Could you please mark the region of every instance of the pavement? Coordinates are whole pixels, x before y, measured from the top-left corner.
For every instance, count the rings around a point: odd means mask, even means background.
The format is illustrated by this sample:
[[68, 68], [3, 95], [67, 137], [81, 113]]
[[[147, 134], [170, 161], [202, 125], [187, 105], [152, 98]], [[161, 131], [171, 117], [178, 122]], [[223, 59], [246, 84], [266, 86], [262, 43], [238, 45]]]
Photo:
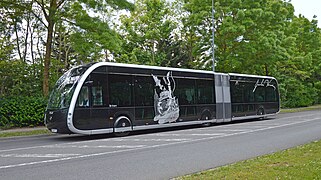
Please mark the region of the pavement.
[[275, 118], [250, 120], [223, 124], [218, 124], [206, 127], [187, 127], [175, 129], [168, 129], [138, 132], [127, 137], [115, 137], [107, 135], [86, 136], [78, 135], [51, 135], [23, 138], [0, 139], [0, 179], [10, 180], [22, 179], [26, 180], [61, 179], [116, 179], [121, 180], [134, 179], [147, 180], [152, 179], [159, 180], [168, 179], [209, 169], [279, 151], [321, 139], [321, 110], [305, 112], [280, 114]]
[[44, 126], [39, 126], [37, 127], [26, 127], [18, 128], [6, 129], [4, 130], [0, 129], [0, 133], [13, 132], [28, 132], [36, 130], [43, 130], [48, 129]]

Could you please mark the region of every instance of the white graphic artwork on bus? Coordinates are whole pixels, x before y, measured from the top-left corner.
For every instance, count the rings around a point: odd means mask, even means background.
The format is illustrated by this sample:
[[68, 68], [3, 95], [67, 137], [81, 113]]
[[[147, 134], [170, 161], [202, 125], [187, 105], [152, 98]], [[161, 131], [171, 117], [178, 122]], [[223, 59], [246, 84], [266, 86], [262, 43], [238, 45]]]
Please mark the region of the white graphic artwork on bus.
[[173, 77], [171, 72], [168, 72], [166, 76], [161, 79], [160, 79], [156, 76], [152, 74], [152, 76], [155, 82], [154, 97], [154, 102], [155, 114], [154, 121], [158, 121], [159, 124], [161, 124], [173, 122], [177, 120], [179, 116], [179, 111], [178, 100], [174, 95], [175, 87], [176, 85]]
[[275, 91], [276, 89], [276, 88], [272, 83], [273, 79], [269, 80], [270, 79], [261, 79], [263, 80], [258, 79], [254, 87], [253, 92], [254, 93], [256, 91], [257, 87], [272, 87]]

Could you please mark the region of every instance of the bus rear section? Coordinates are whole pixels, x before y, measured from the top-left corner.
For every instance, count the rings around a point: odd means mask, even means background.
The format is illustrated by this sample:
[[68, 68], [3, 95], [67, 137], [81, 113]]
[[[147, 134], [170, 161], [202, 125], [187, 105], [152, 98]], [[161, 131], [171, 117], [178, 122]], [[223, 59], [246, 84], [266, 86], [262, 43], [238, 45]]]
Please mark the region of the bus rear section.
[[272, 77], [266, 76], [260, 76], [237, 74], [229, 74], [230, 79], [231, 99], [232, 116], [232, 120], [238, 120], [252, 118], [263, 118], [267, 116], [277, 114], [280, 110], [280, 102], [278, 84], [276, 79]]

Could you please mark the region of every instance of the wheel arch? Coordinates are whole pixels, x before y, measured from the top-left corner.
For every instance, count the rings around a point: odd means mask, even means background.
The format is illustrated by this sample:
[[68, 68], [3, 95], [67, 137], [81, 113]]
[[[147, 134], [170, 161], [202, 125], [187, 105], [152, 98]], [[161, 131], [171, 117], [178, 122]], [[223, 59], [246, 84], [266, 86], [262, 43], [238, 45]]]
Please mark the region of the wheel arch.
[[201, 113], [199, 115], [199, 119], [202, 120], [209, 120], [213, 118], [213, 113], [209, 110], [211, 109], [205, 108], [203, 109], [202, 109]]

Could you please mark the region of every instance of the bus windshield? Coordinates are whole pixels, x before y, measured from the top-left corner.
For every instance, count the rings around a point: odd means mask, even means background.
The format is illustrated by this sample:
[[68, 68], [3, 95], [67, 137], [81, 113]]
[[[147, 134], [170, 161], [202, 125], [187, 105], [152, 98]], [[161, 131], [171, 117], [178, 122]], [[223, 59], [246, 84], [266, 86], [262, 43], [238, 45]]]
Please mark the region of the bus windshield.
[[75, 88], [77, 84], [78, 80], [88, 67], [80, 66], [81, 67], [76, 67], [71, 69], [65, 73], [59, 78], [54, 87], [50, 96], [47, 109], [61, 109], [69, 107], [72, 97]]

